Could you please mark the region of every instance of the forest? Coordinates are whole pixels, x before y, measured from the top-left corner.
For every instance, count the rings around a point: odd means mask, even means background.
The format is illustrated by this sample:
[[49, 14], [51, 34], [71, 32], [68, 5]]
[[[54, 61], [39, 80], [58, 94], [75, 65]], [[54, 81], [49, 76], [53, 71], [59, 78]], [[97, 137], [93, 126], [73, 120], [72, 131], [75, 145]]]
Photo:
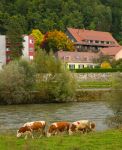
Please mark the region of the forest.
[[43, 34], [49, 31], [51, 31], [55, 29], [65, 32], [67, 27], [81, 28], [111, 32], [116, 39], [117, 39], [120, 44], [122, 44], [122, 0], [25, 0], [0, 0], [0, 34], [6, 34], [10, 22], [17, 23], [15, 22], [19, 23], [21, 29], [24, 35], [25, 34], [30, 34], [32, 31], [32, 29], [39, 29]]

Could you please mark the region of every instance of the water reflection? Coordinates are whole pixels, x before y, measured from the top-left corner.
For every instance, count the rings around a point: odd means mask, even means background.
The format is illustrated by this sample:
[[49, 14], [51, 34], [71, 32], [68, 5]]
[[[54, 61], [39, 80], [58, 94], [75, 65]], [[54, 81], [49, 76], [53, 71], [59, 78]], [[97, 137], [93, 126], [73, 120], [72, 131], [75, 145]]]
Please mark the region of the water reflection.
[[106, 106], [105, 102], [90, 102], [84, 103], [78, 102], [80, 103], [71, 103], [51, 104], [42, 104], [26, 105], [22, 105], [4, 106], [0, 106], [0, 132], [10, 130], [14, 130], [21, 126], [24, 123], [29, 121], [40, 120], [45, 120], [49, 123], [56, 121], [66, 120], [71, 122], [74, 121], [81, 119], [88, 119], [93, 120], [96, 122], [97, 126], [97, 130], [104, 130], [109, 128], [105, 121], [108, 115], [113, 115], [113, 113], [111, 109]]

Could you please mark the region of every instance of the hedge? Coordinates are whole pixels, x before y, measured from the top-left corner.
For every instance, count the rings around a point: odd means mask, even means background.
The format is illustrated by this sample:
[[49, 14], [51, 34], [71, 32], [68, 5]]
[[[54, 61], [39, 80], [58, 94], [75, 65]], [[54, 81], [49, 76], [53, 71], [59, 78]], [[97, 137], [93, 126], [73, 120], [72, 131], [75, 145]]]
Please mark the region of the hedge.
[[85, 68], [83, 69], [70, 69], [71, 72], [80, 73], [101, 73], [114, 72], [122, 72], [122, 68], [112, 68], [108, 69], [96, 68], [92, 69], [94, 68]]

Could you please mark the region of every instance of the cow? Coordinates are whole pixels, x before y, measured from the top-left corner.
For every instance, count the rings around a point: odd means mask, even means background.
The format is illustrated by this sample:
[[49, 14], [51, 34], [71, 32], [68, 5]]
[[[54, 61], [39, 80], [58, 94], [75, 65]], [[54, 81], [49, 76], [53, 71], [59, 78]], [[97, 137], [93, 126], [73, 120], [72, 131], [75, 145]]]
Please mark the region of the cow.
[[68, 133], [70, 124], [71, 123], [63, 121], [61, 122], [56, 122], [51, 124], [48, 129], [47, 133], [47, 137], [50, 137], [52, 135], [56, 135], [60, 133], [64, 133], [64, 132]]
[[78, 120], [80, 121], [76, 121], [72, 123], [71, 124], [69, 128], [69, 135], [73, 135], [71, 134], [78, 132], [86, 133], [90, 132], [94, 130], [96, 126], [94, 122], [87, 120]]
[[25, 123], [22, 127], [19, 128], [19, 130], [17, 130], [17, 137], [22, 137], [20, 136], [25, 135], [25, 138], [26, 140], [29, 134], [33, 139], [34, 137], [33, 138], [33, 133], [34, 131], [38, 131], [42, 134], [39, 136], [45, 135], [45, 130], [46, 122], [44, 121], [36, 121], [34, 122], [29, 122]]

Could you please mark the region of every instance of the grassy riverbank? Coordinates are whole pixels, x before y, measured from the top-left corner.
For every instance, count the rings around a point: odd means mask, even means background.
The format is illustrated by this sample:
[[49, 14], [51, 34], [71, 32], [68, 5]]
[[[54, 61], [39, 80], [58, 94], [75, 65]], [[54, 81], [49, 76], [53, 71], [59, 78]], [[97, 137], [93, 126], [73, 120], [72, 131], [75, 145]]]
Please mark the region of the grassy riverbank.
[[30, 139], [25, 140], [22, 138], [18, 139], [13, 135], [12, 134], [6, 135], [0, 135], [0, 149], [3, 150], [58, 150], [56, 149], [61, 150], [121, 150], [122, 148], [122, 131], [116, 130], [112, 130], [114, 131], [108, 131], [92, 133], [85, 135], [63, 136], [57, 136], [48, 138], [44, 137], [40, 139]]

